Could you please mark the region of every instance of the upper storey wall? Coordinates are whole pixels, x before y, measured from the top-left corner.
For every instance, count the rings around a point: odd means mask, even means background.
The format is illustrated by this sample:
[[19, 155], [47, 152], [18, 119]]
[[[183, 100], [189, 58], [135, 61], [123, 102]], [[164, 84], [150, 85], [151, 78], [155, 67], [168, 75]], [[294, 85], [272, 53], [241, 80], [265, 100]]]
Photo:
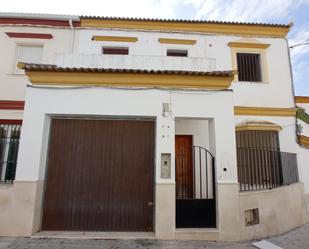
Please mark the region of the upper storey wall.
[[[43, 50], [41, 63], [54, 64], [61, 66], [131, 68], [163, 70], [193, 70], [202, 71], [225, 70], [236, 70], [235, 59], [235, 51], [242, 50], [239, 47], [235, 48], [228, 45], [232, 42], [267, 44], [270, 46], [263, 50], [246, 48], [246, 52], [262, 54], [262, 62], [263, 78], [262, 82], [240, 82], [236, 79], [232, 87], [234, 91], [234, 105], [251, 106], [280, 107], [289, 107], [294, 106], [291, 76], [287, 44], [285, 38], [290, 26], [281, 26], [225, 24], [190, 22], [175, 22], [112, 20], [81, 19], [81, 22], [76, 24], [74, 32], [69, 26], [61, 27], [36, 26], [29, 23], [25, 25], [0, 23], [0, 39], [1, 45], [0, 52], [4, 60], [0, 60], [0, 100], [24, 100], [25, 86], [28, 82], [27, 78], [22, 74], [16, 72], [16, 68], [18, 49], [19, 45], [42, 46]], [[9, 37], [5, 32], [36, 33], [50, 34], [52, 39], [23, 38]], [[129, 47], [129, 55], [102, 55], [102, 47]], [[166, 54], [168, 49], [188, 51], [188, 57], [170, 57]], [[135, 38], [121, 41], [93, 40], [93, 36], [101, 36]]]
[[[41, 63], [47, 63], [51, 64], [54, 63], [55, 53], [67, 53], [71, 52], [72, 37], [72, 33], [69, 28], [58, 28], [36, 27], [10, 26], [0, 26], [0, 52], [1, 56], [0, 65], [0, 100], [24, 100], [25, 96], [25, 90], [26, 86], [29, 82], [26, 76], [16, 68], [18, 60], [19, 46], [36, 47], [41, 47], [42, 49]], [[25, 38], [20, 37], [22, 33], [31, 34], [47, 35], [52, 36], [50, 39], [44, 38]], [[12, 33], [17, 33], [14, 38], [14, 34], [10, 36], [6, 34], [7, 32]]]
[[[107, 67], [134, 68], [164, 70], [237, 70], [237, 64], [235, 61], [236, 52], [255, 53], [261, 53], [261, 58], [262, 70], [263, 78], [261, 82], [239, 82], [237, 78], [233, 84], [234, 96], [234, 105], [247, 106], [276, 107], [290, 107], [294, 106], [293, 92], [290, 67], [290, 62], [287, 43], [284, 38], [238, 36], [226, 34], [207, 34], [183, 32], [151, 31], [125, 30], [95, 29], [88, 28], [78, 31], [79, 43], [76, 53], [86, 55], [96, 55], [91, 59], [87, 60], [80, 58], [75, 60], [70, 57], [69, 64], [64, 64], [64, 66], [77, 66], [98, 67], [102, 66]], [[102, 54], [102, 47], [125, 47], [129, 49], [129, 55], [121, 55], [111, 56]], [[134, 38], [135, 42], [126, 42], [99, 40], [94, 40], [93, 36], [100, 37], [113, 37]], [[188, 51], [188, 57], [167, 57], [167, 51], [170, 49]], [[184, 40], [195, 41], [190, 44], [176, 44], [178, 40]], [[230, 42], [242, 43], [245, 47], [231, 47]], [[159, 41], [162, 39], [171, 39], [171, 43], [163, 43]], [[254, 45], [252, 49], [247, 44], [259, 44], [258, 46]], [[260, 44], [267, 46], [266, 48], [259, 48]], [[105, 64], [101, 61], [110, 62]]]

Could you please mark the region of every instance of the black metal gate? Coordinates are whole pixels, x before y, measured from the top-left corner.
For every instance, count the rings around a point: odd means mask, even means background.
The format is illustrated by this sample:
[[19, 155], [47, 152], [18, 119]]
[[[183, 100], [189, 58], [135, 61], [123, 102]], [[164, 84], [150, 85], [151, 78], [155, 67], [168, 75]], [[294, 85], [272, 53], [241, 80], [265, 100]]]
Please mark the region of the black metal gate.
[[[205, 148], [198, 146], [194, 146], [186, 149], [192, 150], [192, 153], [184, 153], [184, 149], [176, 149], [176, 189], [181, 189], [181, 191], [176, 191], [176, 228], [216, 228], [216, 204], [215, 165], [215, 161], [213, 155]], [[192, 181], [186, 181], [186, 183], [192, 182], [192, 186], [184, 183], [184, 178], [189, 177], [182, 173], [188, 171], [184, 168], [188, 166], [190, 161], [192, 162], [191, 170], [193, 170], [192, 174], [193, 178]], [[187, 193], [192, 193], [192, 195], [188, 195]]]

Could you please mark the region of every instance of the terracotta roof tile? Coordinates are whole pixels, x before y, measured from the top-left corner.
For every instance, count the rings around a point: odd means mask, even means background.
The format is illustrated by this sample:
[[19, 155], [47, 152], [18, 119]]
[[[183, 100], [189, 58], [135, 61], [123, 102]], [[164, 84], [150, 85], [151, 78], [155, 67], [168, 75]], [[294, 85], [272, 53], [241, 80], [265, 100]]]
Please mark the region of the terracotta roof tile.
[[117, 73], [129, 73], [152, 74], [158, 74], [181, 75], [186, 75], [209, 76], [232, 76], [237, 72], [228, 70], [224, 71], [195, 71], [173, 70], [155, 70], [133, 69], [121, 69], [99, 68], [89, 68], [67, 67], [58, 67], [57, 65], [45, 64], [41, 64], [27, 63], [19, 62], [18, 67], [27, 71], [34, 71], [57, 72], [94, 72]]
[[91, 16], [83, 15], [79, 17], [82, 19], [89, 19], [110, 20], [114, 20], [129, 21], [158, 22], [169, 22], [190, 23], [200, 23], [221, 24], [242, 25], [262, 26], [279, 27], [281, 27], [288, 28], [294, 25], [292, 24], [294, 23], [284, 24], [262, 23], [244, 22], [223, 21], [206, 20], [202, 20], [182, 19], [167, 19], [147, 18], [137, 18], [121, 17], [117, 17], [97, 16]]

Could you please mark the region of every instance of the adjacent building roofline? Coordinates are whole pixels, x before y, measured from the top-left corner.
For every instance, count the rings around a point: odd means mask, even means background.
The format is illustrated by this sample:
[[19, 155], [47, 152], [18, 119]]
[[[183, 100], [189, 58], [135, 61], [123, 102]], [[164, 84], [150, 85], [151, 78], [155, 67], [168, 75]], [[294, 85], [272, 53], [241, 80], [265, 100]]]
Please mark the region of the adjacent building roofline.
[[309, 96], [295, 96], [294, 99], [295, 97], [295, 102], [298, 103], [309, 103]]
[[70, 20], [75, 21], [79, 21], [80, 19], [80, 17], [76, 15], [68, 15], [50, 14], [43, 14], [27, 13], [23, 13], [5, 12], [0, 12], [0, 18], [11, 18], [28, 19], [55, 20], [62, 21], [66, 21]]

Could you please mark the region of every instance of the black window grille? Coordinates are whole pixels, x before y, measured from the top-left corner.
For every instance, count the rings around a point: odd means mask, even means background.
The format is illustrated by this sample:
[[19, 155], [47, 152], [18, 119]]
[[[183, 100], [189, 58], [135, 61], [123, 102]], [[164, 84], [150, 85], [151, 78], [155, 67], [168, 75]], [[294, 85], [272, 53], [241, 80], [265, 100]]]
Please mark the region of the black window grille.
[[0, 124], [0, 182], [5, 183], [9, 183], [13, 182], [15, 178], [17, 159], [20, 136], [21, 126], [20, 124]]
[[261, 56], [260, 54], [248, 53], [237, 53], [237, 59], [238, 79], [240, 81], [256, 82], [260, 82], [262, 81], [261, 60]]
[[296, 153], [280, 152], [278, 132], [274, 131], [236, 131], [237, 157], [238, 179], [240, 186], [240, 191], [251, 191], [265, 189], [270, 189], [284, 185], [288, 185], [299, 181]]

